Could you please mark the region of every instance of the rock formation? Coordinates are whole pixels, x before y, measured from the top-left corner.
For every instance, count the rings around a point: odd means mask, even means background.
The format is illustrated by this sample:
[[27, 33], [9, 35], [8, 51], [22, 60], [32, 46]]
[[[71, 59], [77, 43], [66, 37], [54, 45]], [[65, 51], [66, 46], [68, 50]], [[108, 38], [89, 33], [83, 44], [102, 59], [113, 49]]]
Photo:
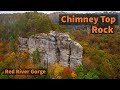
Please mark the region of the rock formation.
[[60, 33], [53, 31], [49, 32], [51, 33], [46, 34], [44, 33], [33, 35], [28, 38], [19, 37], [19, 50], [21, 51], [26, 49], [27, 47], [29, 50], [30, 57], [37, 48], [42, 55], [41, 60], [41, 62], [40, 63], [45, 66], [50, 65], [56, 63], [58, 63], [64, 66], [64, 67], [69, 66], [72, 68], [74, 68], [80, 64], [81, 64], [82, 60], [82, 56], [83, 50], [82, 46], [78, 43], [70, 39], [69, 35], [64, 33]]

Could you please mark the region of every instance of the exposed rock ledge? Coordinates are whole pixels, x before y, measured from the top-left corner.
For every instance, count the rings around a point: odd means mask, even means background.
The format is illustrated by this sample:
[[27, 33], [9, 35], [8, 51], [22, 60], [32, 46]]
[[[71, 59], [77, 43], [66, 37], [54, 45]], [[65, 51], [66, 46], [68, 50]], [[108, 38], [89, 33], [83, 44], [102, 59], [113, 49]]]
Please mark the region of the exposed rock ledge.
[[[80, 64], [81, 64], [82, 60], [82, 56], [83, 50], [82, 46], [78, 43], [70, 39], [69, 35], [64, 33], [60, 33], [53, 31], [52, 31], [48, 34], [43, 33], [39, 34], [33, 35], [28, 38], [19, 37], [19, 50], [22, 51], [20, 50], [25, 50], [27, 47], [29, 50], [30, 57], [37, 48], [42, 54], [41, 64], [45, 66], [53, 64], [57, 62], [66, 67], [67, 66], [71, 66], [69, 67], [74, 68]], [[48, 65], [47, 63], [48, 61]]]

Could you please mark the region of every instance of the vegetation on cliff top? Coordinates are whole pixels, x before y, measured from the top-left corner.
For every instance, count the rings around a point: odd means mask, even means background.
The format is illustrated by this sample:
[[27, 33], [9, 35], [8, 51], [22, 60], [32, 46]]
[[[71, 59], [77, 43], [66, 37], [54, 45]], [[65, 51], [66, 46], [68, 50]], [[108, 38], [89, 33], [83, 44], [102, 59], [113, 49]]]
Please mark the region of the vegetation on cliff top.
[[27, 13], [8, 14], [0, 14], [0, 39], [2, 40], [6, 39], [8, 40], [11, 35], [14, 35], [16, 37], [20, 35], [21, 36], [27, 37], [28, 36], [32, 34], [39, 33], [46, 33], [50, 31], [51, 30], [61, 31], [65, 31], [67, 29], [63, 27], [58, 25], [59, 24], [53, 23], [52, 23], [50, 19], [46, 14], [35, 12], [25, 12]]

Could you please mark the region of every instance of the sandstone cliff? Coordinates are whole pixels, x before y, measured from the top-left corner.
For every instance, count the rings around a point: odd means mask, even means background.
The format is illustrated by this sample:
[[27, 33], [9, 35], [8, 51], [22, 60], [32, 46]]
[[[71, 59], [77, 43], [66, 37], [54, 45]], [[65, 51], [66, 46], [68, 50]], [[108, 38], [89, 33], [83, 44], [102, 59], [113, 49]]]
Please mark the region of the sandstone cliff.
[[29, 50], [30, 57], [37, 48], [42, 54], [41, 64], [45, 66], [50, 65], [55, 63], [59, 63], [64, 66], [66, 67], [67, 66], [71, 66], [69, 67], [74, 68], [80, 64], [81, 64], [82, 60], [82, 56], [83, 50], [82, 46], [78, 43], [70, 39], [69, 35], [68, 35], [64, 33], [60, 33], [53, 31], [52, 31], [48, 34], [43, 33], [39, 34], [33, 35], [28, 38], [19, 37], [19, 50], [21, 51], [26, 49], [27, 47]]

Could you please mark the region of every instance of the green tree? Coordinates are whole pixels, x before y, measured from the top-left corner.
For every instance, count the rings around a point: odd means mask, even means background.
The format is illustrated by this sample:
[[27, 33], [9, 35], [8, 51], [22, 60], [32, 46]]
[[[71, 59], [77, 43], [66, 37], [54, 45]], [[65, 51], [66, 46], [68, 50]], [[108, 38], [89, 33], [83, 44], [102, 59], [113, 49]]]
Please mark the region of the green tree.
[[80, 79], [99, 79], [99, 74], [96, 69], [94, 69], [86, 70], [84, 66], [82, 65], [79, 66], [79, 67], [75, 69], [75, 71], [77, 74], [77, 78]]
[[99, 79], [98, 72], [97, 70], [93, 69], [91, 69], [91, 70], [87, 72], [87, 74], [83, 77], [86, 79]]
[[10, 36], [9, 40], [10, 40], [9, 46], [11, 51], [14, 52], [18, 51], [17, 50], [16, 41], [15, 35], [12, 33]]
[[5, 75], [4, 72], [5, 71], [1, 72], [0, 77], [0, 79], [13, 79], [14, 77], [14, 75]]
[[41, 55], [38, 49], [36, 49], [33, 53], [32, 57], [33, 55], [33, 63], [35, 63], [36, 64], [41, 62]]

